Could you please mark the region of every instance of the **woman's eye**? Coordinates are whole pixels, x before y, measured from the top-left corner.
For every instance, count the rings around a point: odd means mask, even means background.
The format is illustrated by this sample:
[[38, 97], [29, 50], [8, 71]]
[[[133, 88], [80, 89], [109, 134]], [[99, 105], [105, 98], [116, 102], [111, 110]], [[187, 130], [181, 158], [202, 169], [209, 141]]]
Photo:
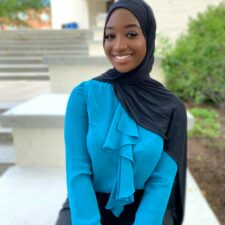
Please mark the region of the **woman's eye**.
[[138, 33], [134, 32], [129, 32], [127, 35], [128, 38], [134, 38], [138, 36]]
[[107, 36], [106, 34], [104, 38], [108, 40], [112, 40], [114, 37], [115, 36], [111, 34], [107, 34]]

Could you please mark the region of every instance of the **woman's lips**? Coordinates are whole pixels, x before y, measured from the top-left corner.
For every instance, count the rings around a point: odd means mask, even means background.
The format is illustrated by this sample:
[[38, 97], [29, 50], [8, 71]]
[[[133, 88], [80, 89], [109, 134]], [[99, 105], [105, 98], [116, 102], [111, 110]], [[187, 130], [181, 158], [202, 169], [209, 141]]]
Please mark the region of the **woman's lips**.
[[117, 63], [122, 64], [126, 63], [131, 59], [132, 55], [133, 54], [125, 54], [123, 55], [113, 55], [113, 60]]

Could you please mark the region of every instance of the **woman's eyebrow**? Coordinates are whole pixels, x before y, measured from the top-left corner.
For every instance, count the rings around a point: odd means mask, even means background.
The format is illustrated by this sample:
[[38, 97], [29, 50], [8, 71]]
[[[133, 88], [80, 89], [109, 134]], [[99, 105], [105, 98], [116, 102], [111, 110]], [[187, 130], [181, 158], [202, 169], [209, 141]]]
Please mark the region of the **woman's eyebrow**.
[[[139, 25], [135, 24], [128, 24], [123, 27], [125, 28], [137, 28], [141, 29], [141, 27]], [[112, 30], [115, 28], [112, 26], [108, 26], [104, 29], [107, 30]]]
[[133, 28], [133, 27], [141, 29], [141, 27], [139, 25], [135, 24], [128, 24], [124, 27], [127, 28]]

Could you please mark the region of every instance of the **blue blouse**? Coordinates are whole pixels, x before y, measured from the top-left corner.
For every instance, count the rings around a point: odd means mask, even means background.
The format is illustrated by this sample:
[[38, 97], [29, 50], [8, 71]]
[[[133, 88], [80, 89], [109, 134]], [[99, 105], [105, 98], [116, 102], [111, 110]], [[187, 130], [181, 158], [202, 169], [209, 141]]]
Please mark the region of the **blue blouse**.
[[100, 225], [100, 214], [95, 193], [96, 192], [110, 193], [106, 208], [112, 211], [115, 216], [119, 217], [123, 210], [125, 205], [134, 202], [133, 192], [138, 189], [144, 189], [144, 193], [140, 204], [135, 216], [135, 220], [134, 225], [161, 225], [167, 205], [177, 170], [177, 164], [174, 159], [163, 150], [163, 138], [157, 134], [138, 125], [126, 112], [114, 94], [113, 86], [109, 83], [93, 80], [90, 80], [79, 83], [71, 92], [66, 111], [64, 132], [65, 136], [67, 186], [71, 212], [72, 225]]

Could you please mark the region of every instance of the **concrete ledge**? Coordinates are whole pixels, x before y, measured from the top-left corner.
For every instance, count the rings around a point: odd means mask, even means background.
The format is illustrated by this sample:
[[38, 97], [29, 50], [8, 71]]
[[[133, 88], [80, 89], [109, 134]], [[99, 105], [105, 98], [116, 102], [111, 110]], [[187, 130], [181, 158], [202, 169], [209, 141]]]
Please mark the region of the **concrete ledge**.
[[188, 131], [193, 129], [194, 127], [195, 120], [191, 113], [188, 111], [187, 112], [187, 121], [188, 119], [187, 125], [187, 129]]
[[42, 59], [43, 61], [42, 57], [0, 57], [0, 64], [9, 64], [7, 65], [16, 64], [21, 64], [19, 65], [26, 64], [42, 64]]
[[203, 195], [195, 180], [192, 176], [188, 170], [187, 177], [187, 186], [186, 205], [186, 209], [184, 221], [183, 225], [220, 225], [220, 223]]
[[85, 54], [89, 51], [88, 50], [70, 49], [61, 49], [57, 50], [53, 49], [52, 50], [42, 49], [38, 49], [34, 50], [30, 49], [25, 51], [21, 50], [15, 50], [0, 52], [0, 57], [2, 57], [7, 56], [5, 57], [14, 56], [19, 56], [24, 57], [31, 55], [40, 57], [41, 56], [46, 55], [50, 56], [59, 55], [64, 55], [68, 54], [71, 55], [75, 54], [76, 55]]
[[63, 128], [65, 109], [66, 111], [66, 106], [68, 98], [68, 94], [54, 94], [48, 93], [50, 94], [44, 94], [37, 97], [31, 100], [21, 104], [15, 107], [0, 115], [0, 120], [2, 125], [15, 128], [21, 128], [19, 127], [26, 128], [31, 127], [39, 128], [50, 127], [54, 128], [58, 127]]
[[[0, 218], [1, 224], [8, 225], [54, 225], [58, 216], [58, 213], [67, 195], [66, 187], [65, 168], [36, 167], [32, 166], [13, 166], [6, 171], [0, 178], [0, 197], [1, 201], [0, 208]], [[204, 198], [190, 172], [188, 171], [187, 191], [186, 202], [185, 217], [183, 225], [218, 225], [220, 224]]]
[[[13, 142], [12, 131], [12, 129], [11, 128], [1, 127], [1, 123], [0, 125], [0, 146], [3, 145], [6, 143], [6, 144], [11, 143]], [[1, 152], [0, 154], [0, 158], [2, 157]], [[2, 149], [1, 146], [0, 148], [0, 152]]]
[[13, 107], [14, 107], [20, 103], [17, 102], [1, 102], [0, 105], [0, 113], [1, 113], [8, 110]]
[[69, 93], [77, 83], [81, 82], [81, 81], [90, 79], [101, 74], [112, 67], [106, 58], [107, 57], [97, 57], [81, 56], [53, 57], [47, 56], [49, 57], [44, 57], [44, 63], [49, 65], [50, 77], [50, 84], [52, 92], [61, 93]]
[[14, 30], [0, 31], [0, 40], [10, 37], [18, 37], [21, 39], [25, 38], [26, 37], [31, 37], [34, 39], [38, 39], [41, 37], [49, 39], [51, 39], [53, 35], [54, 39], [56, 37], [80, 37], [89, 36], [91, 33], [91, 31], [86, 29], [68, 30], [69, 29], [51, 30], [41, 30], [28, 29], [24, 30]]
[[35, 167], [34, 166], [28, 167], [23, 167], [13, 166], [6, 171], [0, 178], [0, 197], [1, 201], [0, 208], [0, 220], [2, 225], [55, 225], [59, 210], [67, 195], [66, 189], [65, 174], [64, 170], [59, 168]]
[[5, 165], [8, 164], [15, 164], [16, 162], [15, 152], [14, 148], [11, 144], [3, 143], [4, 144], [0, 144], [0, 165], [5, 164]]
[[[84, 67], [91, 66], [99, 66], [106, 65], [110, 67], [111, 65], [108, 61], [106, 57], [97, 57], [79, 56], [45, 56], [43, 60], [44, 63], [51, 66], [52, 65], [65, 65], [82, 66], [86, 66]], [[82, 74], [81, 75], [82, 77]]]
[[44, 94], [7, 111], [0, 116], [0, 121], [3, 126], [12, 128], [13, 143], [16, 153], [16, 161], [17, 165], [59, 166], [64, 166], [65, 159], [64, 148], [64, 135], [63, 131], [64, 123], [64, 117], [68, 96], [65, 94]]
[[[16, 161], [17, 165], [25, 165], [48, 166], [64, 166], [65, 161], [64, 148], [64, 135], [63, 131], [64, 123], [64, 118], [68, 96], [67, 94], [44, 94], [18, 106], [0, 115], [0, 119], [2, 126], [11, 127], [13, 131], [13, 135], [14, 147], [16, 151]], [[188, 115], [188, 127], [190, 130], [194, 123], [193, 118], [189, 113]]]
[[10, 81], [23, 80], [36, 81], [44, 81], [49, 80], [49, 72], [15, 72], [1, 72], [0, 70], [0, 81]]

